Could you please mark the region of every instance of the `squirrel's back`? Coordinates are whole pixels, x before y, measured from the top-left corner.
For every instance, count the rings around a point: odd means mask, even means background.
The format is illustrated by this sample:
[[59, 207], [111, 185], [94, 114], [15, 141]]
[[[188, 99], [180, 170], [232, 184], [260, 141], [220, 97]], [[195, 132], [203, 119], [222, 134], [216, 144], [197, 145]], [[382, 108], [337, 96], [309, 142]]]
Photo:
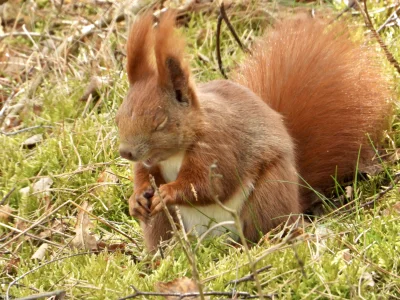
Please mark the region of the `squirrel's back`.
[[[323, 22], [313, 19], [302, 18], [281, 22], [253, 48], [253, 53], [240, 67], [236, 74], [236, 81], [248, 87], [261, 97], [270, 107], [282, 114], [285, 118], [285, 123], [296, 145], [297, 151], [297, 162], [301, 177], [312, 187], [318, 190], [323, 190], [334, 185], [333, 176], [340, 180], [355, 172], [360, 150], [359, 164], [367, 164], [371, 161], [374, 152], [368, 137], [375, 143], [379, 142], [388, 120], [390, 109], [389, 101], [390, 95], [389, 84], [376, 60], [376, 53], [352, 41], [345, 27], [341, 25], [329, 26]], [[304, 209], [309, 205], [309, 200], [304, 199]]]

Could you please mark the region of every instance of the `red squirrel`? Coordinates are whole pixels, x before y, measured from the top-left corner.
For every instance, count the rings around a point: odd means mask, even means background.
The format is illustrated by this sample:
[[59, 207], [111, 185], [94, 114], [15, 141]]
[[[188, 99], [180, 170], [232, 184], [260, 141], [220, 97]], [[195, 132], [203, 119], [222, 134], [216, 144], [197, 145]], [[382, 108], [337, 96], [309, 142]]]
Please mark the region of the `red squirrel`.
[[[239, 214], [244, 235], [250, 241], [256, 242], [267, 232], [284, 221], [290, 221], [308, 208], [313, 198], [312, 188], [320, 192], [334, 185], [333, 176], [338, 181], [353, 173], [358, 162], [368, 164], [374, 153], [369, 140], [378, 143], [388, 122], [390, 90], [388, 82], [377, 63], [372, 51], [350, 40], [343, 25], [333, 25], [331, 29], [323, 22], [309, 18], [282, 21], [264, 35], [252, 49], [252, 53], [233, 73], [234, 80], [217, 80], [196, 85], [184, 57], [185, 40], [175, 31], [175, 13], [167, 12], [161, 17], [157, 26], [153, 26], [153, 17], [150, 13], [140, 16], [132, 27], [127, 44], [127, 71], [130, 85], [128, 93], [117, 113], [116, 119], [120, 138], [120, 156], [134, 162], [134, 193], [129, 200], [130, 214], [138, 218], [144, 231], [145, 243], [150, 250], [154, 250], [160, 241], [171, 237], [171, 227], [162, 208], [159, 195], [152, 188], [148, 175], [153, 175], [162, 198], [174, 218], [176, 214], [174, 207], [178, 207], [186, 231], [196, 230], [199, 235], [215, 223], [232, 220], [232, 215], [215, 203], [215, 197]], [[232, 225], [214, 230], [212, 234], [221, 234], [226, 228], [236, 231]], [[218, 175], [210, 179], [210, 168], [213, 164]]]

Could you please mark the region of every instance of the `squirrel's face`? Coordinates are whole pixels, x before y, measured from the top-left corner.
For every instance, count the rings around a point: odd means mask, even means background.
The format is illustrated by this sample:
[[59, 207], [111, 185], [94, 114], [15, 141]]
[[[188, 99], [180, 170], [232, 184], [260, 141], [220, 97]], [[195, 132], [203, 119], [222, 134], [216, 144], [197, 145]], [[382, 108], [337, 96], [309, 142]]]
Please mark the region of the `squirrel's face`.
[[120, 141], [119, 151], [121, 156], [129, 160], [143, 162], [146, 166], [150, 167], [166, 159], [180, 151], [184, 150], [192, 143], [195, 136], [195, 124], [198, 117], [198, 110], [192, 89], [176, 90], [172, 88], [161, 87], [158, 82], [156, 77], [142, 80], [135, 83], [131, 86], [127, 95], [117, 113], [116, 120], [119, 131]]

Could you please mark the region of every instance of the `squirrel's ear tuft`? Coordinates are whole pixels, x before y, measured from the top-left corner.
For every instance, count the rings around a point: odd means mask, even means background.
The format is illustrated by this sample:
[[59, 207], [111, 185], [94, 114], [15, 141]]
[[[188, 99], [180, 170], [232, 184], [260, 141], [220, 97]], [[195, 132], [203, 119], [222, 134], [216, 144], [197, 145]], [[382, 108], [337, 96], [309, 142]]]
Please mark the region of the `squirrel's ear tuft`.
[[148, 12], [137, 19], [133, 25], [129, 35], [127, 46], [127, 70], [129, 81], [132, 84], [140, 79], [153, 75], [155, 73], [154, 62], [154, 39], [153, 20], [153, 16], [151, 12]]
[[184, 103], [189, 103], [194, 93], [190, 83], [190, 73], [188, 63], [184, 60], [185, 46], [185, 42], [184, 40], [175, 29], [176, 13], [169, 10], [162, 15], [156, 32], [155, 53], [157, 64], [159, 85], [168, 88], [174, 89], [177, 101]]

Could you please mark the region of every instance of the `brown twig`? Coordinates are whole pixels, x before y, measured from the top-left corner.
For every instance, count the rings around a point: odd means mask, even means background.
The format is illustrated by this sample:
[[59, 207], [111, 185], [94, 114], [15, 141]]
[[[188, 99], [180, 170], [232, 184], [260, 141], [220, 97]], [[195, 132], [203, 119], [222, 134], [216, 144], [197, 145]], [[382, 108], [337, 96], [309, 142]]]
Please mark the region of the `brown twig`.
[[251, 53], [249, 49], [245, 46], [244, 46], [236, 32], [228, 17], [226, 13], [224, 2], [222, 1], [221, 5], [220, 6], [220, 11], [217, 22], [216, 43], [216, 52], [219, 69], [221, 73], [225, 79], [229, 79], [228, 78], [226, 74], [222, 63], [220, 45], [220, 37], [222, 22], [222, 20], [224, 20], [229, 30], [237, 43], [242, 50], [243, 51], [247, 53]]
[[222, 19], [221, 13], [218, 17], [217, 23], [216, 40], [216, 51], [218, 66], [220, 71], [222, 75], [225, 79], [229, 79], [228, 78], [225, 72], [222, 62], [220, 46], [220, 35], [222, 22], [223, 18]]
[[20, 298], [17, 299], [20, 300], [32, 300], [46, 298], [51, 297], [55, 297], [52, 299], [59, 300], [63, 300], [66, 294], [66, 291], [62, 290], [57, 290], [57, 291], [41, 293], [32, 295], [26, 297]]
[[11, 195], [14, 191], [15, 191], [16, 187], [13, 187], [2, 199], [0, 202], [0, 205], [3, 205], [6, 201]]
[[[150, 292], [145, 292], [138, 290], [135, 286], [131, 285], [132, 289], [136, 292], [135, 293], [120, 299], [118, 300], [122, 300], [135, 298], [140, 296], [144, 296], [148, 297], [149, 296], [179, 297], [179, 299], [182, 299], [190, 297], [196, 297], [200, 296], [200, 292], [180, 293], [172, 293]], [[260, 297], [257, 295], [251, 295], [250, 293], [246, 292], [236, 292], [238, 291], [228, 292], [211, 291], [207, 292], [204, 292], [203, 295], [206, 296], [226, 296], [231, 297], [234, 299], [239, 299], [236, 297], [240, 297], [243, 299], [257, 299]]]
[[[241, 278], [229, 281], [226, 285], [230, 285], [231, 284], [235, 285], [243, 282], [252, 281], [254, 280], [254, 275], [253, 273], [251, 274], [250, 274]], [[257, 270], [256, 271], [255, 273], [258, 274], [264, 271], [271, 269], [272, 267], [271, 265], [267, 265]]]
[[363, 0], [364, 5], [364, 9], [358, 0], [355, 0], [355, 1], [360, 9], [361, 14], [362, 14], [367, 28], [371, 30], [372, 34], [384, 52], [388, 60], [395, 68], [400, 75], [400, 65], [389, 51], [387, 47], [384, 43], [380, 36], [375, 29], [370, 18], [367, 6], [366, 0]]
[[222, 1], [220, 8], [220, 14], [234, 38], [235, 40], [243, 51], [249, 53], [250, 53], [249, 49], [243, 45], [235, 30], [228, 17], [226, 13], [224, 2]]

